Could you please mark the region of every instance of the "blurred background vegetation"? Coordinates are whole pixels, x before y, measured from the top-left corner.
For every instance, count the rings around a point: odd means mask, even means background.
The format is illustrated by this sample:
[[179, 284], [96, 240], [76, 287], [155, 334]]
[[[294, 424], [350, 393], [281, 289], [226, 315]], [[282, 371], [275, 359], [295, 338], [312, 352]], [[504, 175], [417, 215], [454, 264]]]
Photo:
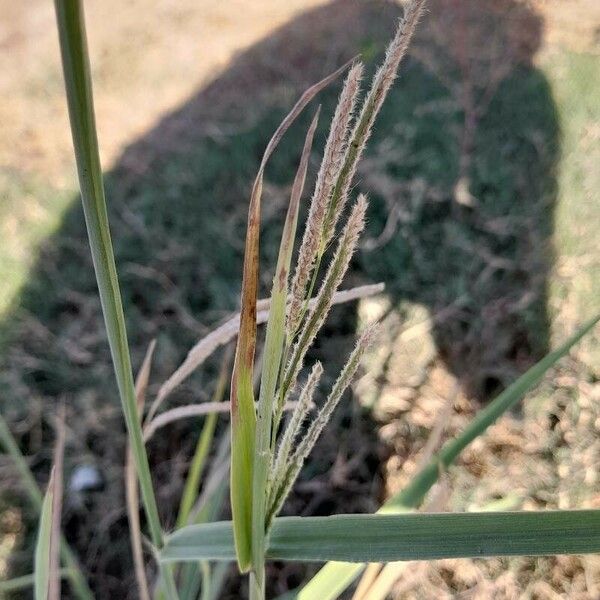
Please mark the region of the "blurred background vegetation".
[[[312, 457], [286, 510], [302, 515], [371, 510], [406, 481], [422, 459], [432, 430], [440, 439], [455, 433], [473, 412], [599, 308], [600, 263], [595, 232], [600, 224], [600, 6], [593, 0], [429, 0], [429, 10], [378, 123], [356, 184], [371, 197], [368, 231], [347, 284], [385, 281], [386, 295], [335, 311], [315, 352], [335, 374], [337, 358], [353, 343], [357, 320], [381, 317], [386, 324], [383, 343], [366, 361], [364, 374]], [[351, 0], [184, 2], [86, 1], [99, 133], [111, 222], [135, 368], [153, 337], [158, 340], [151, 392], [173, 371], [196, 340], [237, 307], [249, 187], [267, 140], [300, 91], [358, 52], [373, 69], [402, 9], [395, 2]], [[52, 417], [57, 401], [68, 402], [67, 479], [82, 466], [92, 466], [100, 480], [92, 490], [67, 493], [63, 527], [82, 559], [98, 597], [134, 597], [122, 496], [123, 430], [76, 185], [52, 7], [50, 2], [0, 3], [0, 137], [0, 408], [43, 483], [51, 460]], [[516, 412], [491, 429], [442, 480], [431, 501], [435, 509], [599, 507], [600, 353], [598, 333], [591, 335]], [[600, 593], [600, 561], [561, 558], [438, 562], [401, 576], [392, 598], [441, 598], [463, 593], [470, 598], [597, 598]], [[290, 130], [266, 172], [262, 284], [268, 292], [280, 229], [307, 119]], [[30, 571], [30, 517], [9, 461], [0, 455], [0, 578]], [[150, 447], [162, 516], [169, 523], [197, 435], [197, 421], [164, 429]], [[211, 396], [220, 355], [172, 396], [172, 405], [202, 400]], [[299, 583], [308, 571], [296, 565], [273, 566], [271, 591], [278, 594]], [[314, 175], [328, 120], [322, 117], [311, 169]], [[323, 115], [331, 115], [338, 88], [322, 95]], [[232, 573], [226, 597], [237, 597], [237, 581]]]

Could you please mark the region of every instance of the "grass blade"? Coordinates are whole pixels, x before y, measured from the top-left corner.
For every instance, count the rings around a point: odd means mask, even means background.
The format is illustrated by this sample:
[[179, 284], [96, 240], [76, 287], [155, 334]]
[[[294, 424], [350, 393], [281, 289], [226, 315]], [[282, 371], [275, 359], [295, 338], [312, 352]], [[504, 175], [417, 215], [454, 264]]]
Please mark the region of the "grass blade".
[[[83, 8], [80, 0], [55, 0], [55, 6], [70, 122], [86, 226], [111, 354], [121, 402], [152, 542], [158, 548], [162, 547], [163, 537], [140, 421], [137, 410], [131, 363], [120, 291], [111, 239], [98, 147], [93, 102], [92, 86]], [[174, 580], [171, 573], [165, 571], [163, 578], [168, 597], [177, 598]]]
[[[150, 600], [149, 586], [146, 575], [143, 554], [142, 537], [139, 513], [139, 505], [138, 486], [131, 448], [130, 444], [127, 444], [126, 461], [124, 481], [125, 481], [126, 503], [129, 526], [130, 541], [132, 548], [135, 574], [140, 600]], [[138, 413], [139, 417], [143, 412], [153, 356], [157, 341], [152, 340], [147, 350], [135, 382], [135, 390]]]
[[[503, 556], [538, 556], [562, 554], [584, 554], [600, 552], [600, 510], [566, 510], [560, 511], [454, 513], [422, 513], [387, 515], [340, 515], [328, 517], [287, 517], [275, 519], [270, 537], [267, 558], [275, 560], [298, 561], [318, 561], [381, 562]], [[231, 521], [186, 527], [169, 537], [160, 557], [163, 563], [204, 559], [230, 561], [235, 559]]]
[[259, 269], [259, 245], [261, 202], [264, 172], [269, 158], [288, 128], [316, 94], [342, 73], [348, 65], [344, 65], [332, 74], [306, 90], [279, 126], [266, 147], [251, 193], [249, 208], [243, 269], [240, 323], [231, 387], [232, 442], [231, 467], [231, 500], [238, 564], [241, 572], [248, 572], [251, 563], [253, 464], [256, 417], [254, 408], [253, 377], [253, 366], [256, 343], [258, 275]]
[[[600, 319], [599, 314], [580, 328], [576, 333], [561, 346], [546, 356], [513, 383], [474, 418], [462, 434], [445, 444], [438, 454], [434, 455], [426, 466], [416, 475], [405, 489], [388, 500], [381, 508], [380, 512], [397, 512], [418, 507], [427, 493], [438, 479], [441, 472], [440, 467], [448, 467], [469, 444], [508, 410], [513, 407], [522, 399], [523, 395], [536, 385], [547, 371], [561, 358], [567, 354], [573, 346], [597, 324]], [[316, 597], [326, 600], [334, 600], [350, 585], [363, 569], [365, 565], [342, 563], [329, 563], [322, 568], [302, 589], [290, 596], [303, 600], [309, 600]]]
[[[38, 486], [7, 425], [2, 415], [0, 413], [0, 443], [13, 461], [20, 477], [21, 484], [23, 485], [31, 503], [37, 512], [41, 513], [43, 502], [43, 497]], [[74, 554], [62, 535], [60, 541], [60, 549], [62, 561], [66, 566], [72, 589], [75, 595], [81, 600], [92, 600], [93, 596]]]
[[54, 455], [54, 471], [51, 528], [49, 555], [49, 575], [48, 600], [59, 600], [61, 595], [60, 560], [61, 516], [62, 509], [63, 491], [63, 475], [64, 455], [66, 431], [65, 430], [65, 406], [62, 402], [59, 408], [56, 426], [56, 441]]
[[52, 531], [53, 503], [55, 480], [55, 471], [53, 467], [51, 474], [46, 493], [42, 504], [34, 560], [34, 594], [35, 600], [48, 600], [50, 580], [50, 555]]
[[162, 538], [157, 506], [152, 488], [151, 476], [136, 407], [136, 402], [130, 358], [120, 291], [110, 234], [98, 148], [93, 103], [92, 88], [83, 10], [79, 0], [55, 0], [60, 45], [72, 133], [86, 224], [116, 378], [141, 489], [152, 539], [155, 545], [161, 546]]
[[496, 398], [479, 412], [459, 436], [445, 444], [441, 449], [411, 482], [406, 488], [386, 502], [382, 508], [382, 512], [392, 512], [399, 509], [416, 507], [420, 504], [439, 476], [440, 469], [444, 469], [451, 465], [465, 448], [480, 435], [502, 415], [516, 405], [524, 395], [528, 391], [538, 384], [544, 375], [557, 361], [568, 353], [570, 349], [600, 321], [600, 314], [587, 322], [587, 323], [560, 347], [548, 354], [510, 385]]
[[320, 107], [312, 121], [307, 133], [298, 169], [293, 185], [280, 245], [279, 252], [272, 289], [269, 317], [267, 324], [264, 353], [265, 359], [262, 374], [258, 406], [256, 440], [253, 469], [252, 557], [258, 576], [258, 585], [263, 586], [262, 576], [264, 557], [267, 494], [269, 469], [272, 457], [271, 453], [272, 427], [277, 428], [283, 406], [274, 406], [274, 401], [282, 357], [285, 335], [285, 314], [288, 291], [288, 280], [297, 226], [299, 207], [305, 181], [310, 153], [320, 111]]

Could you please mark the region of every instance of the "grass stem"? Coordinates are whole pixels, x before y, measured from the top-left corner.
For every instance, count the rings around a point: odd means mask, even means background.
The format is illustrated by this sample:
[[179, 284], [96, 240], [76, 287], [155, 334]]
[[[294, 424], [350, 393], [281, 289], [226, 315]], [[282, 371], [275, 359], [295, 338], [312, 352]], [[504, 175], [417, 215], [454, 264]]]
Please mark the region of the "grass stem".
[[[55, 5], [70, 121], [86, 225], [103, 312], [118, 388], [152, 542], [158, 549], [162, 546], [163, 536], [138, 414], [125, 322], [109, 226], [98, 147], [93, 102], [92, 85], [83, 10], [81, 0], [55, 0]], [[163, 576], [167, 593], [170, 598], [176, 597], [174, 580], [171, 572], [164, 571]]]

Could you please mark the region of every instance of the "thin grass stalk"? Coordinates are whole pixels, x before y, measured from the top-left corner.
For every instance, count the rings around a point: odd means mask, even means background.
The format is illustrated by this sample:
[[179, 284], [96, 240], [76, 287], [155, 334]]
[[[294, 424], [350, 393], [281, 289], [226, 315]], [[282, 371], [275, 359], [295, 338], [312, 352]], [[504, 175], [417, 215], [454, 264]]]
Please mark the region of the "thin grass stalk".
[[[19, 475], [20, 481], [35, 511], [40, 515], [42, 507], [43, 496], [38, 485], [33, 476], [29, 467], [8, 427], [4, 418], [0, 413], [0, 443], [11, 458]], [[82, 572], [80, 564], [65, 538], [61, 534], [60, 539], [60, 547], [61, 557], [74, 594], [81, 600], [93, 600], [93, 595]]]
[[65, 440], [66, 436], [65, 423], [65, 405], [63, 401], [59, 406], [58, 415], [56, 422], [56, 440], [54, 454], [54, 483], [52, 507], [52, 517], [51, 532], [49, 554], [49, 573], [48, 600], [59, 600], [61, 595], [60, 560], [61, 516], [62, 511], [63, 495], [64, 463]]
[[211, 572], [210, 563], [207, 561], [203, 561], [201, 564], [202, 578], [202, 588], [201, 593], [200, 600], [208, 600], [211, 596], [211, 591], [212, 587], [211, 582]]
[[[126, 502], [129, 527], [129, 532], [133, 558], [136, 581], [140, 600], [150, 600], [149, 587], [145, 569], [139, 509], [138, 481], [136, 475], [130, 444], [127, 444], [125, 474], [124, 478], [125, 482]], [[147, 350], [135, 382], [136, 400], [139, 418], [143, 413], [153, 357], [156, 344], [156, 340], [152, 340]]]
[[[201, 496], [199, 497], [188, 518], [188, 522], [196, 524], [210, 522], [217, 519], [226, 496], [227, 488], [227, 479], [229, 464], [230, 433], [227, 429], [222, 435], [217, 447], [216, 453], [204, 482]], [[181, 600], [197, 600], [204, 578], [201, 568], [203, 564], [194, 562], [183, 565], [179, 577], [180, 584], [179, 589]], [[222, 585], [217, 572], [211, 569], [210, 586], [211, 591], [218, 594]]]
[[[194, 503], [197, 498], [200, 481], [213, 438], [217, 421], [217, 413], [210, 413], [206, 418], [201, 432], [185, 483], [176, 524], [176, 529], [188, 523], [189, 516]], [[212, 403], [221, 403], [225, 394], [227, 385], [231, 359], [231, 353], [228, 352], [222, 363], [219, 375], [212, 399]]]
[[34, 596], [35, 600], [48, 600], [49, 594], [50, 579], [52, 524], [53, 502], [55, 487], [55, 467], [52, 468], [46, 492], [44, 497], [40, 514], [37, 539], [35, 548], [34, 561]]
[[[151, 537], [153, 543], [158, 549], [162, 546], [163, 538], [157, 506], [152, 484], [150, 469], [142, 435], [141, 423], [138, 417], [132, 371], [122, 303], [110, 233], [98, 147], [93, 104], [92, 85], [83, 11], [81, 0], [55, 0], [55, 5], [70, 121], [86, 225], [103, 312], [118, 388]], [[170, 598], [176, 598], [176, 590], [172, 574], [168, 569], [163, 575], [167, 593]]]

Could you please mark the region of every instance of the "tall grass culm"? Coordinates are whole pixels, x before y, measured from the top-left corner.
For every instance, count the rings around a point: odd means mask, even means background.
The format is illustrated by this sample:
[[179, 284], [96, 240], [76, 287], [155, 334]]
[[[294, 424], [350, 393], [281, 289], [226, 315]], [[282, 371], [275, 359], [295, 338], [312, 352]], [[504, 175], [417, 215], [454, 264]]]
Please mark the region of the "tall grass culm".
[[[381, 107], [424, 10], [425, 0], [410, 0], [384, 58], [366, 91], [362, 93], [363, 65], [357, 58], [308, 89], [298, 100], [268, 143], [251, 191], [244, 258], [240, 314], [199, 342], [181, 367], [165, 383], [144, 417], [144, 398], [154, 344], [150, 348], [135, 389], [100, 166], [83, 11], [81, 0], [55, 0], [66, 93], [86, 226], [130, 448], [127, 473], [129, 514], [135, 513], [138, 485], [158, 576], [151, 586], [142, 564], [140, 520], [130, 519], [136, 559], [136, 578], [143, 597], [169, 598], [217, 598], [227, 562], [236, 561], [241, 573], [248, 573], [250, 600], [264, 600], [266, 560], [331, 562], [291, 597], [314, 600], [336, 599], [368, 563], [481, 556], [600, 553], [600, 510], [440, 514], [414, 513], [440, 475], [475, 438], [521, 399], [526, 392], [599, 321], [595, 316], [564, 344], [546, 356], [479, 413], [458, 437], [447, 442], [405, 489], [372, 515], [337, 515], [326, 517], [278, 517], [305, 461], [359, 369], [364, 352], [377, 341], [377, 324], [366, 325], [329, 391], [320, 398], [323, 364], [307, 365], [307, 355], [333, 304], [379, 291], [380, 287], [339, 292], [362, 231], [368, 211], [368, 198], [352, 189], [356, 169]], [[263, 179], [268, 160], [290, 125], [323, 88], [345, 75], [311, 197], [305, 229], [293, 261], [299, 211], [320, 110], [316, 109], [306, 134], [282, 232], [270, 299], [258, 301], [260, 224]], [[165, 532], [160, 521], [145, 442], [160, 429], [158, 422], [210, 413], [201, 434], [174, 532]], [[0, 418], [0, 441], [14, 460], [41, 517], [35, 577], [36, 597], [47, 597], [42, 590], [55, 587], [59, 573], [57, 536], [51, 553], [51, 534], [59, 520], [49, 517], [60, 478], [53, 477], [44, 501], [4, 422]], [[216, 350], [237, 336], [228, 403], [222, 400], [228, 376], [221, 374], [211, 407], [189, 407], [154, 417], [169, 392]], [[206, 469], [206, 456], [215, 436], [217, 414], [227, 406], [231, 415], [230, 438], [221, 438], [214, 462]], [[216, 521], [225, 489], [228, 465], [232, 521]], [[74, 572], [78, 565], [63, 542], [63, 565]], [[258, 342], [258, 324], [267, 322], [264, 343]], [[85, 584], [78, 575], [80, 597], [89, 597]], [[255, 361], [256, 348], [260, 348], [262, 361]]]

